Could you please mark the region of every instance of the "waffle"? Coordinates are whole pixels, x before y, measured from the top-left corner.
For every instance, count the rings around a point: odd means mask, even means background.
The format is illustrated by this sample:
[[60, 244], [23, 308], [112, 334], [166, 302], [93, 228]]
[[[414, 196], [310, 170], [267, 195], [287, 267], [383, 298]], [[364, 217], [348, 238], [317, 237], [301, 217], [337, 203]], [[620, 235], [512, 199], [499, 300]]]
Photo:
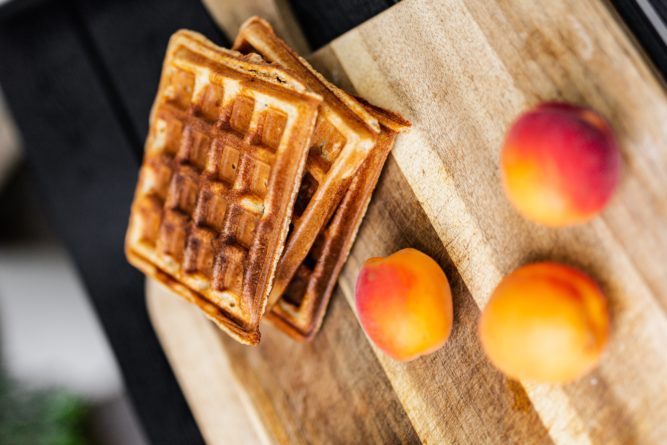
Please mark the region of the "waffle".
[[[305, 61], [297, 55], [278, 37], [264, 20], [255, 17], [250, 19], [242, 26], [234, 47], [242, 52], [253, 51], [289, 70], [312, 89], [323, 96], [315, 134], [311, 142], [309, 159], [294, 213], [301, 216], [294, 221], [285, 252], [280, 261], [269, 303], [273, 308], [265, 314], [268, 319], [293, 338], [303, 341], [312, 339], [319, 329], [336, 282], [349, 253], [387, 156], [393, 145], [397, 133], [410, 126], [409, 122], [399, 116], [352, 97], [328, 82]], [[334, 132], [317, 130], [324, 128], [337, 128], [343, 133], [345, 118], [355, 121], [362, 118], [366, 125], [362, 132], [347, 132], [348, 147], [353, 156], [353, 163], [340, 152], [328, 171], [330, 177], [322, 176], [321, 165], [325, 164], [327, 152], [321, 148], [333, 146], [338, 140]], [[337, 177], [336, 162], [345, 173]]]
[[257, 55], [246, 56], [217, 47], [196, 32], [178, 31], [170, 40], [156, 100], [151, 113], [149, 133], [126, 238], [126, 253], [130, 262], [146, 274], [158, 280], [201, 309], [225, 331], [242, 343], [257, 344], [260, 337], [258, 326], [267, 302], [271, 284], [286, 236], [321, 98], [284, 70], [265, 62]]
[[291, 227], [284, 254], [280, 260], [269, 302], [270, 307], [280, 298], [311, 249], [318, 235], [331, 217], [343, 198], [357, 171], [375, 145], [380, 133], [380, 123], [359, 101], [331, 84], [275, 34], [269, 24], [260, 18], [254, 17], [242, 24], [233, 48], [243, 53], [254, 52], [288, 70], [310, 89], [323, 97], [310, 147], [306, 169], [295, 205]]
[[385, 162], [393, 146], [398, 133], [408, 128], [411, 124], [400, 116], [364, 102], [368, 110], [377, 118], [381, 125], [381, 132], [377, 142], [358, 171], [340, 204], [328, 224], [319, 234], [305, 259], [298, 268], [281, 297], [266, 315], [271, 322], [293, 338], [300, 341], [310, 341], [315, 335], [321, 326], [330, 298], [353, 244]]

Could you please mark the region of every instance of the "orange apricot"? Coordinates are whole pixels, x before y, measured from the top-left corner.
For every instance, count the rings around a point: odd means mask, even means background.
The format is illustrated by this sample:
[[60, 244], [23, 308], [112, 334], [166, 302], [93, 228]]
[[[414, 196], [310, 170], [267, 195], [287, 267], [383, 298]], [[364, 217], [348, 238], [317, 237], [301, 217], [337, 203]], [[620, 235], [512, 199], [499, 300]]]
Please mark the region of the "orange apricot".
[[620, 154], [616, 139], [608, 123], [601, 115], [590, 109], [564, 103], [545, 103], [521, 115], [511, 127], [506, 136], [501, 153], [500, 168], [507, 197], [517, 210], [525, 217], [535, 222], [553, 227], [566, 226], [586, 222], [598, 214], [610, 199], [619, 182]]
[[380, 349], [395, 359], [405, 361], [433, 352], [443, 346], [451, 332], [453, 317], [452, 301], [449, 283], [445, 274], [433, 259], [417, 250], [409, 248], [399, 251], [385, 258], [372, 258], [366, 261], [360, 272], [357, 282], [355, 296], [357, 312], [362, 326], [369, 337]]
[[479, 327], [479, 334], [483, 348], [492, 363], [504, 373], [512, 378], [544, 383], [563, 383], [580, 377], [589, 371], [597, 364], [608, 341], [610, 325], [606, 299], [595, 282], [585, 274], [574, 268], [553, 262], [542, 262], [524, 266], [507, 275], [494, 291], [481, 316]]

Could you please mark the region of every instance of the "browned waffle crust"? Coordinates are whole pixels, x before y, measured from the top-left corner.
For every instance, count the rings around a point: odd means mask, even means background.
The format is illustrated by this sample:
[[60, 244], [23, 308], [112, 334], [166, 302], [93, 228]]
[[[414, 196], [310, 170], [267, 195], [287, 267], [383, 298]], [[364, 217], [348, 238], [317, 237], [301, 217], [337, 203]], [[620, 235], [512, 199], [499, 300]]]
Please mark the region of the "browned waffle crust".
[[266, 315], [278, 327], [293, 338], [300, 341], [307, 341], [313, 338], [321, 326], [330, 298], [353, 244], [385, 162], [393, 146], [397, 134], [410, 126], [410, 122], [398, 115], [368, 104], [365, 104], [380, 122], [382, 130], [377, 143], [360, 168], [340, 204], [326, 227], [321, 231], [306, 258], [300, 265], [281, 298]]
[[[252, 51], [288, 70], [324, 98], [322, 102], [304, 178], [296, 205], [294, 227], [289, 236], [285, 252], [280, 261], [269, 304], [275, 303], [266, 317], [296, 340], [309, 340], [316, 334], [321, 324], [333, 289], [351, 248], [387, 156], [393, 145], [397, 133], [410, 126], [409, 122], [397, 115], [353, 98], [327, 81], [283, 42], [264, 20], [255, 17], [248, 20], [241, 28], [234, 47], [244, 52]], [[345, 157], [340, 149], [337, 157], [328, 155], [327, 148], [344, 144], [353, 155]], [[361, 127], [353, 125], [360, 119], [366, 124]], [[370, 141], [370, 149], [365, 148]], [[364, 141], [363, 149], [359, 146]]]
[[284, 70], [263, 62], [259, 56], [245, 56], [217, 47], [200, 35], [189, 31], [179, 31], [170, 39], [158, 93], [151, 115], [150, 129], [126, 238], [126, 251], [129, 261], [149, 276], [155, 278], [200, 308], [223, 329], [239, 341], [248, 344], [257, 344], [260, 336], [258, 327], [265, 308], [276, 266], [282, 250], [321, 98]]
[[295, 206], [292, 223], [285, 250], [279, 264], [268, 304], [273, 305], [281, 296], [302, 262], [306, 257], [315, 240], [341, 201], [354, 176], [371, 149], [375, 146], [380, 130], [379, 122], [364, 106], [353, 97], [331, 84], [275, 34], [267, 22], [255, 16], [242, 25], [233, 48], [245, 53], [254, 52], [286, 69], [311, 89], [323, 97], [310, 147], [306, 168]]

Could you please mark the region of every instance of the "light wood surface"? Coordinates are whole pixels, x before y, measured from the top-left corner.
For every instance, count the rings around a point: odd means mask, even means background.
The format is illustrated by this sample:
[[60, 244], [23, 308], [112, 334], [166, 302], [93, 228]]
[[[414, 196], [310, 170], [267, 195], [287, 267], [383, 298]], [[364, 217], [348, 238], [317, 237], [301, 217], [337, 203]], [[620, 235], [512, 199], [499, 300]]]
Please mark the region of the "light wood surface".
[[188, 303], [157, 281], [149, 279], [146, 286], [148, 312], [166, 354], [200, 428], [203, 437], [207, 443], [226, 444], [246, 444], [271, 443], [262, 424], [249, 405], [247, 394], [236, 382], [217, 327], [211, 323], [203, 321], [198, 308]]
[[[202, 388], [220, 391], [231, 384], [245, 402], [229, 401], [247, 419], [253, 433], [279, 443], [421, 442], [426, 443], [664, 443], [667, 439], [667, 266], [667, 93], [605, 2], [506, 2], [406, 0], [337, 39], [311, 58], [337, 84], [352, 88], [372, 102], [401, 113], [414, 122], [412, 131], [400, 137], [386, 167], [320, 334], [311, 345], [297, 345], [267, 325], [259, 348], [242, 347], [221, 335], [201, 334], [208, 323], [180, 305], [166, 304], [167, 296], [147, 292], [153, 320], [202, 430], [211, 429], [211, 418], [228, 416], [229, 407], [203, 415]], [[545, 258], [563, 261], [584, 269], [599, 281], [612, 302], [613, 336], [600, 366], [585, 378], [564, 386], [533, 385], [506, 379], [486, 361], [476, 336], [477, 319], [493, 288], [504, 274], [527, 262]], [[523, 220], [508, 203], [499, 185], [498, 149], [507, 126], [520, 112], [541, 101], [558, 99], [588, 104], [609, 118], [622, 145], [624, 168], [621, 187], [604, 214], [589, 224], [565, 230], [546, 229]], [[407, 364], [394, 362], [368, 343], [354, 315], [353, 287], [360, 266], [367, 257], [388, 254], [408, 245], [422, 250], [437, 259], [451, 280], [455, 306], [455, 324], [451, 339], [440, 352]], [[181, 346], [198, 342], [200, 346], [184, 360]], [[216, 368], [219, 379], [202, 378]], [[210, 436], [210, 443], [225, 443], [220, 436]]]

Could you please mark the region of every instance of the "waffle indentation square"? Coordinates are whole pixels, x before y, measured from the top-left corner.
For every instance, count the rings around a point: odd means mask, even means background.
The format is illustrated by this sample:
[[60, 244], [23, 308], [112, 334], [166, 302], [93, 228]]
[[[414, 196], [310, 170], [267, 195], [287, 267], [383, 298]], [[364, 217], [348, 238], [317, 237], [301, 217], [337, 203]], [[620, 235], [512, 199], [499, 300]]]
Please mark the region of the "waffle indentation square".
[[137, 207], [137, 212], [139, 213], [141, 222], [137, 228], [138, 238], [140, 242], [153, 246], [156, 242], [162, 217], [162, 211], [163, 203], [159, 198], [154, 195], [145, 195], [140, 200]]
[[177, 152], [181, 142], [182, 130], [182, 124], [179, 120], [166, 116], [156, 120], [155, 127], [155, 131], [150, 149], [157, 152], [164, 152], [173, 155]]
[[226, 196], [227, 190], [221, 183], [206, 183], [202, 188], [198, 200], [194, 215], [195, 224], [200, 227], [206, 226], [214, 229], [217, 231], [221, 231], [223, 227], [227, 204], [227, 198]]
[[268, 109], [265, 113], [264, 122], [261, 140], [264, 145], [274, 150], [275, 150], [279, 147], [287, 121], [287, 117], [286, 114], [278, 110]]
[[178, 153], [178, 158], [181, 163], [186, 163], [194, 166], [197, 170], [201, 171], [205, 168], [208, 156], [210, 145], [210, 138], [206, 135], [188, 126], [184, 132], [180, 149]]
[[312, 173], [316, 177], [322, 178], [325, 174], [326, 175], [331, 167], [332, 163], [326, 160], [322, 155], [322, 147], [312, 147], [309, 152], [306, 165], [306, 169]]
[[191, 169], [187, 167], [180, 167], [173, 177], [169, 187], [166, 203], [166, 208], [179, 210], [187, 215], [191, 215], [194, 210], [197, 199], [199, 184], [199, 176]]
[[182, 260], [187, 234], [187, 227], [189, 218], [185, 215], [177, 211], [171, 210], [164, 210], [164, 218], [161, 225], [157, 242], [157, 250], [179, 262]]
[[246, 153], [243, 157], [240, 176], [243, 180], [242, 189], [259, 197], [263, 198], [269, 185], [269, 177], [271, 174], [271, 166], [265, 162], [256, 159]]
[[215, 260], [213, 276], [214, 289], [220, 291], [229, 291], [239, 295], [241, 294], [243, 283], [244, 267], [247, 251], [239, 246], [231, 244], [224, 245], [220, 254]]
[[255, 344], [260, 340], [259, 324], [284, 241], [283, 230], [288, 221], [321, 98], [278, 66], [268, 66], [257, 57], [249, 57], [218, 47], [195, 32], [181, 30], [171, 37], [162, 71], [160, 86], [150, 117], [150, 128], [126, 238], [125, 249], [129, 262], [197, 306], [221, 328], [242, 343]]
[[200, 115], [210, 122], [214, 122], [218, 120], [221, 110], [221, 106], [223, 102], [223, 93], [224, 91], [222, 87], [213, 83], [208, 83], [202, 90], [198, 96], [194, 101], [198, 108], [198, 111]]
[[283, 301], [292, 305], [298, 308], [300, 307], [304, 299], [310, 279], [312, 275], [312, 270], [305, 265], [301, 264], [286, 289], [282, 297]]
[[255, 213], [249, 211], [238, 205], [233, 205], [229, 210], [228, 217], [225, 226], [225, 233], [231, 234], [232, 239], [237, 242], [246, 247], [250, 246], [254, 238], [259, 218]]
[[184, 272], [191, 274], [200, 274], [204, 277], [210, 277], [212, 273], [213, 265], [215, 257], [215, 242], [216, 236], [214, 232], [208, 229], [202, 228], [193, 228], [192, 232], [187, 242], [184, 258]]
[[164, 200], [166, 197], [168, 188], [173, 172], [170, 163], [169, 156], [163, 155], [162, 156], [148, 160], [142, 173], [143, 176], [142, 181], [144, 194], [153, 194]]
[[233, 105], [230, 121], [230, 126], [235, 130], [242, 134], [246, 133], [250, 124], [254, 110], [254, 99], [244, 96], [239, 96], [236, 100]]
[[217, 179], [224, 182], [231, 187], [233, 185], [239, 170], [240, 158], [240, 150], [234, 146], [217, 139], [213, 144], [207, 170]]
[[185, 110], [189, 108], [191, 102], [192, 94], [194, 87], [194, 74], [177, 68], [171, 68], [169, 70], [173, 70], [170, 75], [169, 86], [165, 89], [164, 94], [168, 101], [173, 105], [181, 109]]
[[302, 215], [307, 207], [312, 197], [315, 193], [319, 185], [316, 179], [307, 171], [304, 175], [295, 204], [294, 209], [294, 215], [298, 217]]
[[342, 135], [338, 129], [323, 117], [319, 117], [317, 123], [311, 142], [311, 152], [314, 152], [320, 155], [329, 163], [333, 162], [337, 157], [340, 151], [346, 142], [346, 138]]

